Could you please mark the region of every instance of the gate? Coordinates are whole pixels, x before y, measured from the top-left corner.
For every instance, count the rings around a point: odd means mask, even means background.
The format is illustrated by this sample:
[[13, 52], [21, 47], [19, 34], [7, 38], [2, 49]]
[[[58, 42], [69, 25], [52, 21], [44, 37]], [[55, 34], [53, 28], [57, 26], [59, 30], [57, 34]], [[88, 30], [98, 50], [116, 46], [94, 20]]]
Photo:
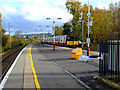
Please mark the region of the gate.
[[110, 40], [105, 43], [101, 42], [100, 45], [100, 56], [101, 58], [99, 60], [99, 76], [106, 79], [110, 80], [118, 84], [120, 83], [120, 40]]

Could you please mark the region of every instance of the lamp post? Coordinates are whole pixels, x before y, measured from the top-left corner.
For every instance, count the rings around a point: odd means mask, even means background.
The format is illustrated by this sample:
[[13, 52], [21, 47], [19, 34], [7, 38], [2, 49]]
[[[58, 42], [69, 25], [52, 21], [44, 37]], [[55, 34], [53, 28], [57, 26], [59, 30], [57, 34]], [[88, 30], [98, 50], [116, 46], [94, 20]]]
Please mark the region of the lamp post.
[[82, 23], [82, 49], [84, 47], [83, 40], [83, 28], [84, 24], [83, 26], [84, 22], [83, 20], [82, 16], [83, 18], [83, 13], [79, 13], [81, 14], [81, 17], [78, 19], [80, 19], [80, 23]]
[[[50, 26], [45, 26], [48, 28]], [[48, 40], [47, 38], [47, 42], [48, 44]], [[47, 37], [49, 36], [47, 35], [46, 35]], [[48, 32], [48, 34], [49, 34], [49, 33]]]
[[42, 28], [43, 32], [43, 48], [44, 46], [44, 30]]
[[[38, 42], [38, 35], [36, 34], [37, 40]], [[36, 33], [37, 32], [38, 29], [35, 29]]]
[[[59, 19], [60, 20], [62, 18], [53, 18], [53, 22], [54, 28], [54, 39], [53, 50], [55, 50], [55, 19]], [[48, 20], [52, 18], [46, 18]]]
[[[44, 30], [42, 29], [40, 30], [43, 30], [43, 48], [44, 46]], [[38, 26], [41, 27], [41, 25]]]
[[36, 31], [37, 31], [36, 27], [35, 30]]

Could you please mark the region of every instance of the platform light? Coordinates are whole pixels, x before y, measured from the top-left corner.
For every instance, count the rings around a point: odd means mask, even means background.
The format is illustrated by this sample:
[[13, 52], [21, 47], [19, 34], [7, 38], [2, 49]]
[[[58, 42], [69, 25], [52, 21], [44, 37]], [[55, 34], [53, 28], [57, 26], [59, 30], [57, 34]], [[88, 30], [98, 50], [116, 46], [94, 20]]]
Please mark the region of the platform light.
[[55, 19], [61, 20], [63, 18], [46, 18], [47, 20], [52, 19], [53, 20], [54, 30], [54, 39], [53, 50], [55, 50]]

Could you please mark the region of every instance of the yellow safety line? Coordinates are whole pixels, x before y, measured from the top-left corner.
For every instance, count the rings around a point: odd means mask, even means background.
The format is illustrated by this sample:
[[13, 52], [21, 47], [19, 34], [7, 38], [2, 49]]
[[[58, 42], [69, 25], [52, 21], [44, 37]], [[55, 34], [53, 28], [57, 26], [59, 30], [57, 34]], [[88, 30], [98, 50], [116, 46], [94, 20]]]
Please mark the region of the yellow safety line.
[[67, 49], [71, 50], [72, 48], [63, 47], [59, 47], [57, 48]]
[[31, 52], [31, 50], [32, 44], [29, 49], [30, 49], [30, 54], [31, 66], [34, 78], [35, 83], [37, 90], [41, 90], [37, 77], [33, 63]]
[[[98, 55], [99, 55], [99, 52], [91, 52], [89, 53], [94, 53]], [[84, 51], [82, 52], [88, 52], [86, 51], [88, 50]]]

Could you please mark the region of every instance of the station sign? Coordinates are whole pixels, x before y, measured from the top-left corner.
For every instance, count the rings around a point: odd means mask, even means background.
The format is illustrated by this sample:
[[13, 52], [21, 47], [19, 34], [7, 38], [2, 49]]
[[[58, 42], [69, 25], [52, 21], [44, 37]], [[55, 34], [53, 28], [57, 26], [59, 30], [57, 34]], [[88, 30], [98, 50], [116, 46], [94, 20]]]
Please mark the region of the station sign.
[[89, 28], [89, 33], [91, 33], [91, 28]]
[[[93, 18], [90, 18], [89, 21], [89, 26], [92, 26], [93, 20]], [[88, 20], [87, 22], [87, 27], [88, 25]]]
[[90, 44], [90, 38], [86, 38], [86, 42]]

